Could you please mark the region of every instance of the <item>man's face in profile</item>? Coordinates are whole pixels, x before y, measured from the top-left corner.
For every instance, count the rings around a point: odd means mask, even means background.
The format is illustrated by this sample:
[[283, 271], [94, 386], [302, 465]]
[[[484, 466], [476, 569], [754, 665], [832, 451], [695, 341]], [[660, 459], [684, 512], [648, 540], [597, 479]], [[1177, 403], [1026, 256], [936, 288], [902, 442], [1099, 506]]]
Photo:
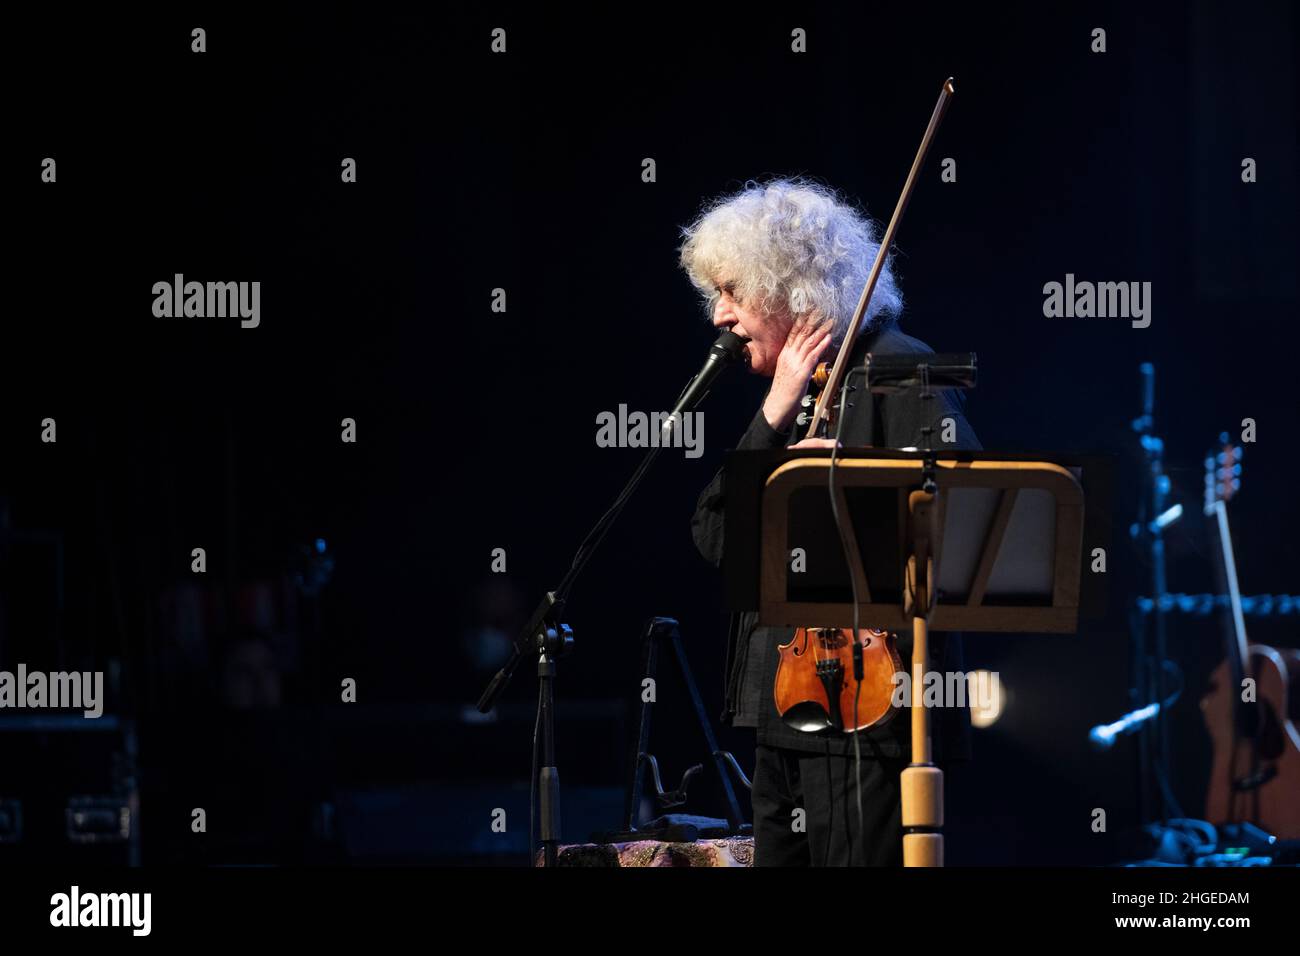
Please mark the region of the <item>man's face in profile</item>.
[[750, 340], [745, 347], [745, 356], [752, 372], [765, 377], [773, 377], [778, 357], [785, 345], [791, 324], [789, 316], [775, 316], [747, 306], [735, 297], [735, 283], [728, 281], [717, 284], [718, 298], [713, 310], [713, 323], [716, 328], [730, 331]]

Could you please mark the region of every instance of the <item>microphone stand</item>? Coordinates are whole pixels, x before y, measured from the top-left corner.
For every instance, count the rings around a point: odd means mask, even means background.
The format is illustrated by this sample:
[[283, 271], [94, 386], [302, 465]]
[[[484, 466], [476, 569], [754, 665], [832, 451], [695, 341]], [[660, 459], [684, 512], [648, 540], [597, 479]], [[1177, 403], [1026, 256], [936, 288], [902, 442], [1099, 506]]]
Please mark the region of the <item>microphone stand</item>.
[[[564, 608], [572, 586], [613, 525], [685, 413], [699, 405], [708, 394], [707, 384], [726, 366], [737, 361], [747, 340], [725, 330], [711, 349], [710, 364], [688, 382], [657, 438], [612, 504], [584, 539], [558, 588], [547, 592], [515, 639], [512, 654], [481, 695], [476, 708], [483, 714], [492, 709], [522, 660], [531, 656], [537, 658], [539, 735], [542, 754], [536, 782], [540, 807], [540, 832], [544, 867], [556, 866], [560, 829], [560, 784], [555, 760], [554, 693], [557, 660], [575, 650], [572, 629], [562, 621]], [[530, 865], [534, 848], [529, 843]], [[534, 741], [534, 759], [538, 751]]]
[[[1168, 507], [1166, 503], [1171, 484], [1163, 464], [1164, 442], [1154, 431], [1154, 365], [1147, 361], [1141, 364], [1143, 409], [1141, 416], [1131, 422], [1131, 429], [1137, 433], [1144, 458], [1145, 482], [1144, 496], [1139, 505], [1138, 521], [1132, 525], [1130, 533], [1134, 540], [1146, 546], [1150, 568], [1152, 593], [1155, 604], [1152, 641], [1148, 642], [1145, 621], [1136, 610], [1131, 611], [1133, 684], [1130, 694], [1132, 707], [1159, 705], [1137, 727], [1139, 734], [1139, 814], [1144, 823], [1150, 822], [1157, 803], [1160, 823], [1182, 815], [1170, 788], [1171, 757], [1167, 709], [1178, 695], [1168, 696], [1165, 691], [1167, 594], [1164, 528], [1182, 515], [1181, 506]], [[1154, 797], [1150, 788], [1155, 784]]]

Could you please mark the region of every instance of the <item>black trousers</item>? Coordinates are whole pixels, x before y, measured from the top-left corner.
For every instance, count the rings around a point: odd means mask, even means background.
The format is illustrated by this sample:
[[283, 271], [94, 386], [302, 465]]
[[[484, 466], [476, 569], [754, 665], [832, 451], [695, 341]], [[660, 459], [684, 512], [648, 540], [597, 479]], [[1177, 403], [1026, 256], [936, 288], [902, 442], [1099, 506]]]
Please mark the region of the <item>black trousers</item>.
[[823, 755], [758, 744], [751, 792], [755, 843], [754, 866], [902, 866], [902, 835], [900, 797], [900, 774], [909, 761], [899, 758], [862, 757], [861, 767], [862, 821], [859, 825], [853, 757]]

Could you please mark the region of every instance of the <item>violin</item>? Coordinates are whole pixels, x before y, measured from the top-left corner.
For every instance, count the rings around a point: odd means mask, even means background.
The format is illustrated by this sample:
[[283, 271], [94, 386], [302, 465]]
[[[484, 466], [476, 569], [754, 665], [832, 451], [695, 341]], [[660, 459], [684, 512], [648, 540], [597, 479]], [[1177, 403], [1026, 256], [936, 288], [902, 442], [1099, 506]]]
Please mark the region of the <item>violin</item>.
[[855, 678], [851, 629], [810, 627], [799, 627], [791, 642], [780, 646], [775, 691], [778, 711], [786, 724], [796, 730], [813, 733], [828, 730], [852, 732], [886, 724], [896, 713], [891, 700], [896, 686], [895, 675], [903, 666], [896, 649], [896, 636], [892, 633], [869, 628], [859, 630], [859, 637], [864, 673], [861, 682]]
[[[895, 675], [904, 668], [896, 649], [897, 635], [872, 628], [839, 628], [810, 626], [797, 628], [792, 641], [779, 646], [774, 694], [777, 711], [788, 726], [803, 732], [839, 731], [849, 733], [887, 724], [896, 711], [891, 702], [897, 685]], [[812, 413], [799, 415], [797, 424], [810, 426], [806, 437], [833, 437], [831, 433], [845, 402], [841, 388], [872, 295], [933, 138], [955, 90], [950, 76], [943, 86], [893, 214], [879, 244], [878, 251], [833, 366], [819, 365], [811, 380], [817, 399]], [[850, 545], [841, 524], [841, 539], [849, 566]], [[855, 583], [854, 606], [858, 605]]]

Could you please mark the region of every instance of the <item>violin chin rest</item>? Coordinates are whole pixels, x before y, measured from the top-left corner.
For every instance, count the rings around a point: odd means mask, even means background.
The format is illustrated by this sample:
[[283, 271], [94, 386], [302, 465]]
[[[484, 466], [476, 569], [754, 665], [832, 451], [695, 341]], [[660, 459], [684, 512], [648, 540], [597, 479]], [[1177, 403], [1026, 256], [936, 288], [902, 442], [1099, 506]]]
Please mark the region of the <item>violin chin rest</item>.
[[833, 725], [826, 710], [821, 704], [811, 701], [804, 701], [792, 707], [782, 715], [783, 722], [792, 729], [802, 732], [815, 733], [830, 729]]

